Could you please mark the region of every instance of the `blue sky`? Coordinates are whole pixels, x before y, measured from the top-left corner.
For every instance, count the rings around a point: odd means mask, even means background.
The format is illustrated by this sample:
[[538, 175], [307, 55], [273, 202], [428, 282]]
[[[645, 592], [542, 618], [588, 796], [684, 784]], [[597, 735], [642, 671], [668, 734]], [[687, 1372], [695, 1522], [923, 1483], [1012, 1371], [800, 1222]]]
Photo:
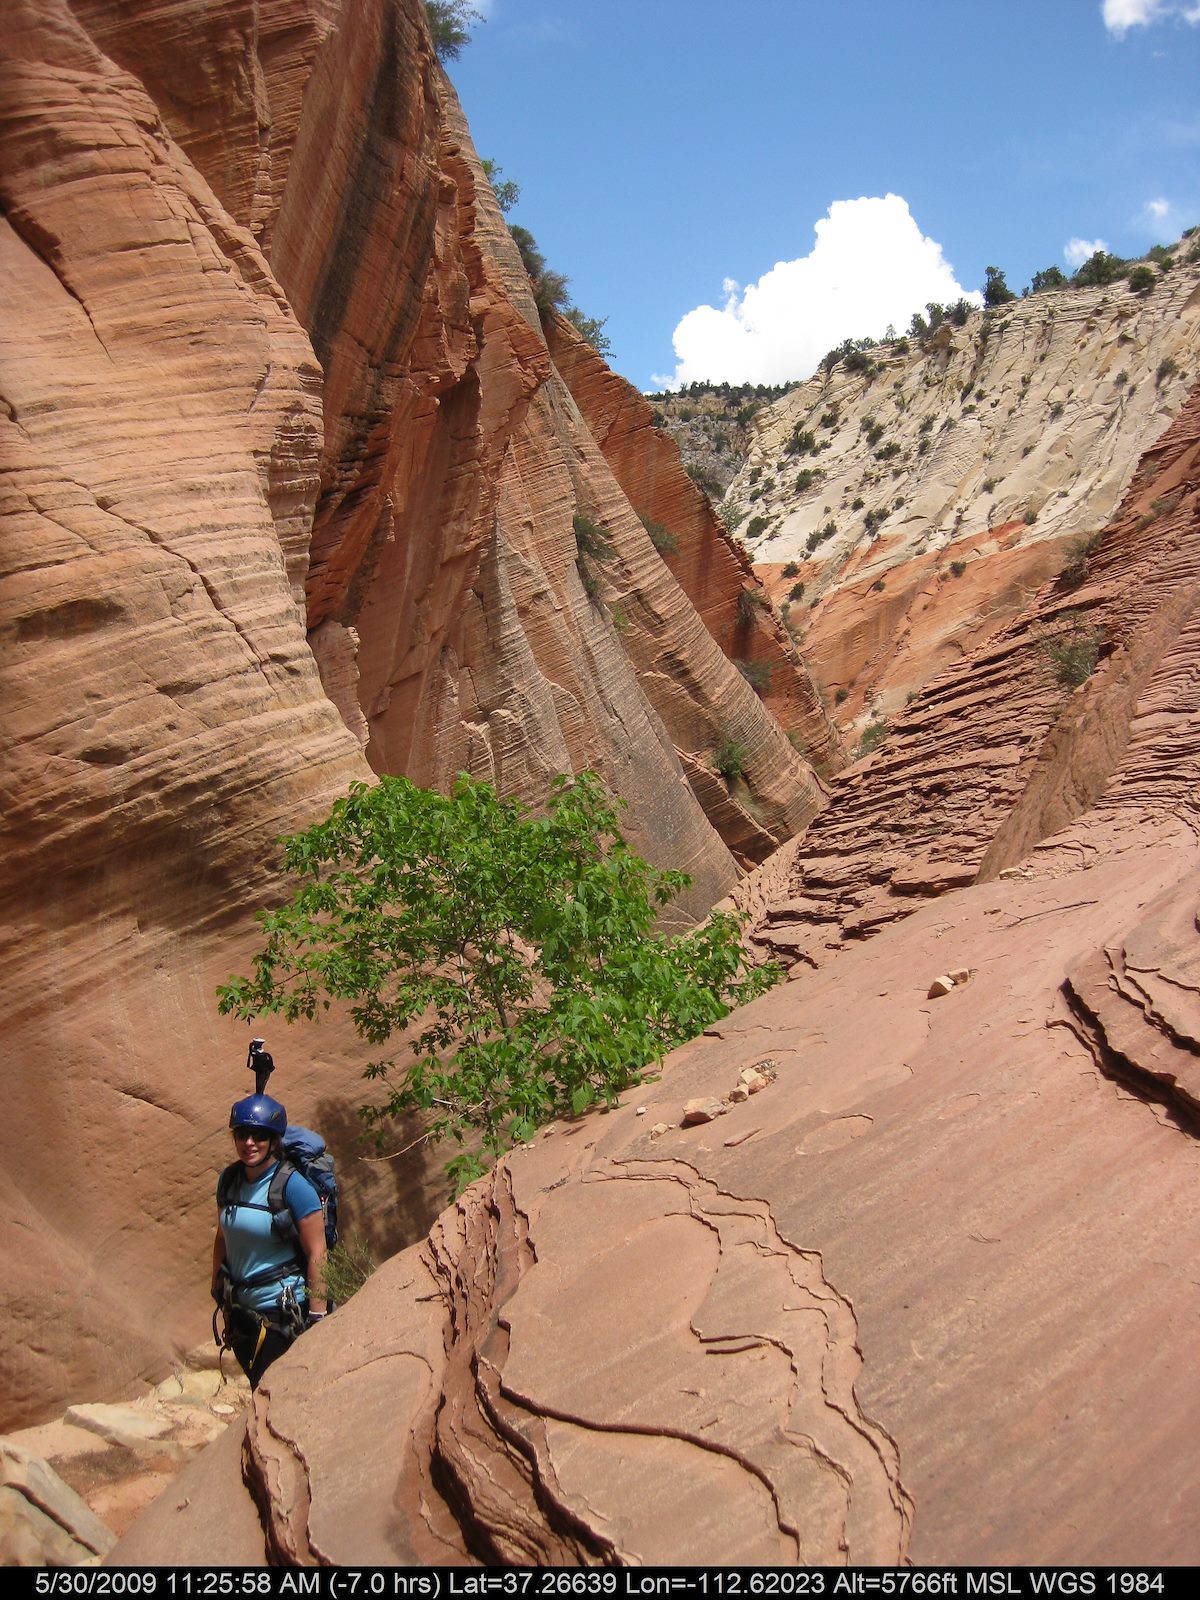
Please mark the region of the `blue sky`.
[[822, 353], [846, 336], [878, 335], [925, 302], [980, 288], [987, 264], [1000, 266], [1015, 290], [1052, 262], [1069, 271], [1071, 240], [1134, 256], [1200, 222], [1200, 0], [623, 0], [475, 0], [485, 18], [450, 71], [479, 149], [522, 187], [510, 220], [527, 227], [586, 315], [606, 318], [612, 365], [642, 389], [676, 377], [760, 381], [806, 376]]

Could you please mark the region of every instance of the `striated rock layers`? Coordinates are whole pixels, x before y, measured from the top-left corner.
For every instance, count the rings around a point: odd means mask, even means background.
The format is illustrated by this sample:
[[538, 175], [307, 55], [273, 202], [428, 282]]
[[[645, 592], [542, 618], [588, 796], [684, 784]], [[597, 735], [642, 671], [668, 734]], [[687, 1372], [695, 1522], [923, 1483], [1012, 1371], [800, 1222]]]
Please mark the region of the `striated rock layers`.
[[1194, 236], [1175, 247], [1152, 289], [1139, 295], [1125, 284], [1044, 293], [940, 327], [931, 339], [878, 346], [859, 372], [842, 362], [798, 387], [758, 417], [749, 459], [729, 495], [748, 510], [752, 554], [842, 726], [861, 729], [870, 714], [893, 714], [913, 692], [1025, 607], [1030, 595], [1071, 558], [1072, 541], [1086, 540], [1112, 516], [1142, 454], [1178, 413], [1196, 377], [1200, 346], [1200, 248]]
[[[243, 1032], [216, 1023], [212, 989], [245, 947], [247, 912], [271, 890], [272, 837], [313, 817], [352, 779], [370, 772], [323, 690], [304, 636], [303, 588], [321, 437], [320, 368], [262, 254], [171, 140], [149, 95], [97, 48], [64, 5], [18, 3], [6, 10], [0, 94], [3, 154], [0, 235], [7, 312], [0, 337], [3, 455], [3, 862], [0, 975], [6, 1058], [4, 1157], [12, 1196], [4, 1217], [3, 1414], [6, 1424], [43, 1415], [58, 1395], [98, 1397], [162, 1360], [178, 1337], [194, 1343], [203, 1320], [203, 1253], [211, 1222], [211, 1171], [224, 1156], [223, 1109], [240, 1086]], [[301, 1075], [309, 1105], [316, 1081]]]
[[[626, 501], [554, 368], [521, 269], [430, 45], [418, 0], [163, 1], [136, 9], [101, 0], [13, 0], [0, 42], [0, 246], [6, 313], [0, 333], [4, 809], [0, 976], [10, 1103], [0, 1417], [7, 1426], [48, 1414], [60, 1398], [104, 1398], [200, 1336], [214, 1171], [227, 1158], [223, 1109], [243, 1087], [244, 1031], [214, 1017], [213, 986], [246, 960], [254, 911], [278, 893], [274, 837], [317, 818], [350, 781], [393, 770], [439, 785], [463, 767], [536, 800], [552, 772], [592, 764], [629, 803], [628, 833], [645, 855], [694, 873], [697, 888], [680, 915], [697, 916], [823, 804], [823, 790], [743, 678], [708, 636]], [[359, 1056], [344, 1030], [328, 1025], [273, 1041], [288, 1109], [332, 1135], [362, 1227], [391, 1245], [429, 1222], [419, 1185], [353, 1157]], [[603, 523], [615, 547], [592, 600], [581, 577], [572, 518]], [[744, 778], [729, 785], [712, 772], [712, 749], [727, 735], [745, 747]]]
[[[113, 1549], [113, 1561], [358, 1562], [1189, 1564], [1198, 1560], [1200, 1389], [1187, 1378], [1196, 1321], [1195, 1251], [1200, 1247], [1200, 857], [1196, 795], [1200, 793], [1200, 390], [1140, 466], [1122, 508], [1074, 589], [1049, 587], [1028, 614], [931, 686], [873, 759], [835, 782], [830, 809], [750, 880], [766, 942], [795, 962], [792, 980], [683, 1047], [615, 1112], [548, 1128], [441, 1216], [426, 1242], [391, 1260], [352, 1301], [273, 1368], [257, 1395], [242, 1438], [209, 1452]], [[1056, 681], [1054, 649], [1079, 632], [1097, 649], [1097, 668], [1074, 690]]]
[[[550, 347], [557, 367], [627, 497], [651, 532], [653, 541], [713, 637], [729, 657], [758, 672], [761, 697], [799, 749], [826, 772], [842, 766], [842, 753], [807, 674], [798, 663], [793, 643], [764, 599], [744, 548], [731, 538], [706, 497], [681, 468], [676, 445], [654, 426], [652, 408], [636, 389], [608, 368], [565, 318], [557, 317], [550, 328]], [[654, 677], [669, 685], [673, 682], [669, 661], [661, 663]]]
[[1037, 844], [1078, 818], [1079, 837], [1115, 841], [1165, 811], [1193, 829], [1200, 786], [1200, 699], [1195, 668], [1200, 622], [1200, 389], [1196, 389], [1176, 421], [1142, 459], [1117, 516], [1077, 568], [1048, 584], [1023, 614], [935, 679], [896, 718], [876, 753], [838, 780], [830, 810], [734, 894], [757, 914], [756, 941], [787, 959], [819, 964], [846, 939], [867, 937], [929, 896], [1017, 869]]

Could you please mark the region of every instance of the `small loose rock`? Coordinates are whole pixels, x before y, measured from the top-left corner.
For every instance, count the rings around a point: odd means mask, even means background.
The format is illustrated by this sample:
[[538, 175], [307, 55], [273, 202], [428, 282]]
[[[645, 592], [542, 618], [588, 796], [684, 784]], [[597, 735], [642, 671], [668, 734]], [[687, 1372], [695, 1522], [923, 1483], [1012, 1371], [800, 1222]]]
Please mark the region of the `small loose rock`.
[[710, 1098], [692, 1100], [685, 1103], [681, 1120], [681, 1126], [691, 1126], [709, 1122], [728, 1111], [728, 1106], [722, 1101]]

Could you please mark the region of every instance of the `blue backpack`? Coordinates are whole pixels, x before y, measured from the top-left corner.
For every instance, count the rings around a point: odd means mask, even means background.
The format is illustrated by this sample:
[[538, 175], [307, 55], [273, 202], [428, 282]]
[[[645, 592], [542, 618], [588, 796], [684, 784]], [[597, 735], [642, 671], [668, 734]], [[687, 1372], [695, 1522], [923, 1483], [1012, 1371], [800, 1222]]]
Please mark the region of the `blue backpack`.
[[[289, 1125], [282, 1139], [283, 1158], [269, 1188], [268, 1201], [273, 1213], [273, 1226], [282, 1232], [295, 1231], [295, 1225], [283, 1195], [287, 1177], [284, 1168], [289, 1166], [308, 1179], [317, 1192], [322, 1207], [327, 1247], [332, 1248], [338, 1241], [338, 1191], [334, 1160], [320, 1134], [300, 1125]], [[278, 1219], [280, 1212], [287, 1216], [287, 1223], [280, 1229]]]

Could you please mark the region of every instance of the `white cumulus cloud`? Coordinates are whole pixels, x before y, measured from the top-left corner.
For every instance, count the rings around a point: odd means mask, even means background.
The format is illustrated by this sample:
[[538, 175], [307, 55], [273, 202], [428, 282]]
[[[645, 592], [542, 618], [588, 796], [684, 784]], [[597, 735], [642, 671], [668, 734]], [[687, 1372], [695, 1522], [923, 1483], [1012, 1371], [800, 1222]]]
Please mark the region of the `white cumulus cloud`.
[[890, 324], [903, 333], [913, 313], [932, 301], [948, 304], [964, 297], [979, 305], [981, 294], [963, 289], [936, 241], [923, 235], [902, 196], [890, 195], [836, 201], [815, 225], [816, 243], [807, 257], [781, 262], [744, 289], [728, 278], [722, 287], [726, 298], [720, 308], [704, 304], [687, 313], [675, 328], [673, 342], [678, 364], [672, 377], [656, 377], [655, 382], [675, 388], [692, 381], [778, 383], [811, 375], [824, 353], [847, 338], [882, 337]]
[[1144, 27], [1170, 19], [1178, 19], [1192, 25], [1200, 24], [1200, 4], [1195, 0], [1103, 0], [1102, 13], [1104, 24], [1109, 31], [1121, 37], [1132, 27]]
[[1098, 251], [1108, 251], [1108, 244], [1102, 239], [1088, 240], [1073, 236], [1063, 247], [1063, 256], [1068, 265], [1075, 269], [1079, 267]]
[[1146, 203], [1146, 210], [1154, 220], [1160, 221], [1166, 218], [1170, 210], [1170, 203], [1164, 198], [1153, 198]]

